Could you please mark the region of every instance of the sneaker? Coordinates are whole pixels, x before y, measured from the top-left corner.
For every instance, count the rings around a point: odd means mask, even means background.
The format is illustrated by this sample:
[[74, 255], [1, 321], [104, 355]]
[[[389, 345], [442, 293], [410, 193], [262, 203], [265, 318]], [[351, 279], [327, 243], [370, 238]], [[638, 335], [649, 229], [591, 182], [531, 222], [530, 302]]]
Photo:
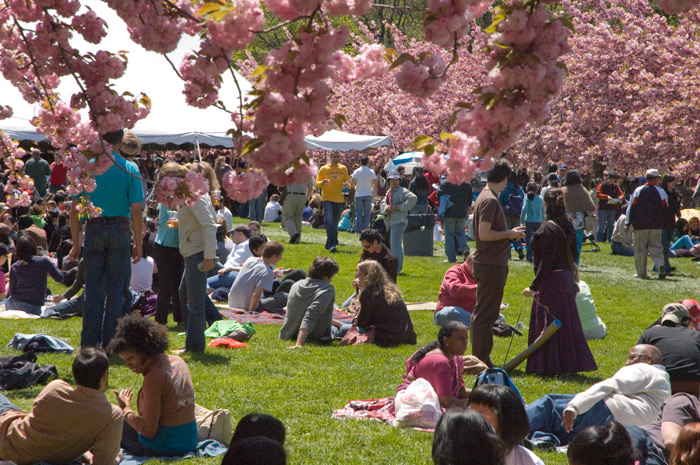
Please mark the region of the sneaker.
[[660, 265], [658, 268], [658, 278], [661, 280], [665, 279], [667, 275], [666, 272], [665, 266], [664, 265]]
[[332, 253], [337, 253], [338, 251], [336, 247], [334, 246], [329, 249], [329, 251]]
[[300, 241], [300, 233], [296, 233], [292, 235], [289, 242], [291, 244], [298, 244]]
[[522, 260], [525, 258], [525, 255], [522, 249], [518, 249], [517, 251], [518, 253], [519, 259]]

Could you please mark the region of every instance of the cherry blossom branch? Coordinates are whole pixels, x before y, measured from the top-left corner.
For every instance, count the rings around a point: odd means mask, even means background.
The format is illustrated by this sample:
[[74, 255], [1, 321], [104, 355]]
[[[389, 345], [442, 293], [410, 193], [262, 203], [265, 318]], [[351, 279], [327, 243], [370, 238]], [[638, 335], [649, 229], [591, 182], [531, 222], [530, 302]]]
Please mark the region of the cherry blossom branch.
[[370, 5], [373, 7], [388, 9], [395, 10], [400, 10], [421, 11], [425, 11], [424, 9], [407, 6], [402, 6], [388, 5], [373, 3]]
[[47, 101], [52, 112], [56, 112], [55, 111], [52, 100], [49, 97], [49, 93], [46, 88], [45, 84], [41, 78], [41, 74], [38, 65], [37, 65], [28, 40], [26, 37], [24, 30], [17, 20], [17, 19], [13, 17], [13, 20], [18, 29], [19, 32], [22, 37], [24, 43], [27, 48], [27, 53], [30, 58], [32, 68], [34, 68], [34, 72], [36, 77], [44, 92], [47, 97]]

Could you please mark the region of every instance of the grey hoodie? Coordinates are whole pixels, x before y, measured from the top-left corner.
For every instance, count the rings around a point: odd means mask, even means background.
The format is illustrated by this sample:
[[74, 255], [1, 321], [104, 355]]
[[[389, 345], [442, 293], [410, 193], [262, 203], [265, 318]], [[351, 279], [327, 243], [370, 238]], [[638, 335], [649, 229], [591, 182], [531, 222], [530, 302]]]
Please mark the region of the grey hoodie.
[[321, 340], [331, 338], [331, 327], [335, 297], [335, 288], [330, 284], [322, 280], [307, 278], [293, 284], [289, 292], [286, 316], [279, 335], [280, 339], [295, 340], [301, 328], [310, 331], [308, 339]]

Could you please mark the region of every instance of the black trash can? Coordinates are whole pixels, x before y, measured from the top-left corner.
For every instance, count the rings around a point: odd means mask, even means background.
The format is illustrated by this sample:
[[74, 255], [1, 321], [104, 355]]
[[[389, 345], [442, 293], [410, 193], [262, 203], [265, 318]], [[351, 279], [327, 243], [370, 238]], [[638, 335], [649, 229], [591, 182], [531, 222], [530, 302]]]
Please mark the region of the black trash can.
[[404, 255], [409, 256], [433, 256], [433, 232], [436, 221], [435, 215], [431, 214], [419, 214], [417, 215], [408, 215], [408, 224], [403, 237]]

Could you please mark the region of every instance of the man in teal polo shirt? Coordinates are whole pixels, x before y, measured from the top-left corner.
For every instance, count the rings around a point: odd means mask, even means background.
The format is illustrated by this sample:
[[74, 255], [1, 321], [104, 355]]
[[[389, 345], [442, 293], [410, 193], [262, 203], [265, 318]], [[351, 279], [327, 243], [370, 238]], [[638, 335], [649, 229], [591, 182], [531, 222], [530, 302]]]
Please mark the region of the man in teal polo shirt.
[[[125, 160], [117, 153], [124, 133], [120, 130], [103, 135], [103, 140], [112, 145], [114, 163], [105, 173], [95, 176], [97, 188], [91, 193], [82, 192], [72, 203], [70, 215], [71, 233], [73, 244], [70, 254], [71, 259], [78, 259], [80, 250], [80, 225], [77, 208], [79, 198], [86, 196], [97, 207], [102, 209], [101, 217], [87, 220], [83, 245], [83, 254], [85, 281], [85, 297], [81, 346], [106, 347], [114, 335], [123, 308], [125, 287], [130, 280], [131, 270], [131, 256], [136, 264], [142, 255], [142, 211], [141, 206], [144, 196], [137, 166], [133, 163]], [[131, 230], [133, 226], [133, 249]]]

